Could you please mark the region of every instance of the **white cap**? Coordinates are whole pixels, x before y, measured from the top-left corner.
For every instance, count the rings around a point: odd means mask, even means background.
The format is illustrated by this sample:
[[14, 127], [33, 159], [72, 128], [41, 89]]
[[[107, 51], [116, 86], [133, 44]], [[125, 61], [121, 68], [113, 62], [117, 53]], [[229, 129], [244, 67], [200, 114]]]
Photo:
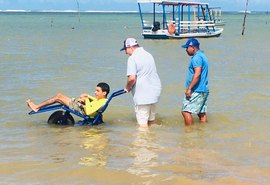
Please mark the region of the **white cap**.
[[122, 49], [119, 50], [122, 51], [129, 47], [135, 46], [138, 45], [137, 40], [133, 38], [128, 38], [124, 41], [124, 45]]

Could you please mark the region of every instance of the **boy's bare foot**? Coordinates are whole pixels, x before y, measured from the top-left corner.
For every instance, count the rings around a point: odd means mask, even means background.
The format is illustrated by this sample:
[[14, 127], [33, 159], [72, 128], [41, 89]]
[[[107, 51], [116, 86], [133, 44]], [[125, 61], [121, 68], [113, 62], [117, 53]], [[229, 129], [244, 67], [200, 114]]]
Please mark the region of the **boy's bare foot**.
[[33, 110], [35, 112], [36, 112], [40, 109], [38, 108], [37, 107], [29, 98], [26, 102], [29, 108]]

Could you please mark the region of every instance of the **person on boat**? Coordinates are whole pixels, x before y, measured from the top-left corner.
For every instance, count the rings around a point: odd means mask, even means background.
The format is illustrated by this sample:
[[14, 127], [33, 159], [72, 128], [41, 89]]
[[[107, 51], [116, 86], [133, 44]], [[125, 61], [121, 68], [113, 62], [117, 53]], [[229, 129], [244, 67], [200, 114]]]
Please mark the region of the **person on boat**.
[[161, 92], [161, 82], [156, 68], [155, 61], [153, 57], [149, 52], [145, 51], [143, 47], [140, 47], [135, 38], [127, 38], [124, 42], [124, 46], [120, 51], [124, 51], [129, 57], [127, 63], [127, 81], [125, 89], [127, 93], [128, 92], [132, 91], [133, 99], [135, 106], [135, 110], [137, 122], [141, 128], [151, 126], [149, 125], [155, 124], [156, 108]]
[[186, 45], [181, 46], [186, 49], [187, 54], [192, 57], [191, 58], [188, 69], [186, 83], [186, 89], [182, 109], [182, 114], [186, 125], [192, 125], [193, 121], [192, 114], [197, 114], [201, 122], [207, 122], [207, 114], [206, 116], [207, 108], [207, 99], [209, 94], [208, 83], [208, 59], [204, 53], [204, 52], [200, 50], [200, 44], [198, 40], [194, 38], [187, 39]]
[[32, 111], [36, 112], [40, 109], [46, 106], [51, 105], [55, 103], [59, 103], [66, 106], [75, 111], [81, 114], [93, 117], [97, 114], [97, 111], [101, 109], [105, 104], [107, 100], [107, 96], [110, 92], [110, 88], [108, 84], [103, 82], [97, 84], [95, 91], [95, 97], [91, 96], [87, 94], [82, 94], [77, 98], [71, 98], [59, 93], [53, 97], [39, 104], [37, 104], [33, 103], [29, 98], [26, 102], [28, 106]]

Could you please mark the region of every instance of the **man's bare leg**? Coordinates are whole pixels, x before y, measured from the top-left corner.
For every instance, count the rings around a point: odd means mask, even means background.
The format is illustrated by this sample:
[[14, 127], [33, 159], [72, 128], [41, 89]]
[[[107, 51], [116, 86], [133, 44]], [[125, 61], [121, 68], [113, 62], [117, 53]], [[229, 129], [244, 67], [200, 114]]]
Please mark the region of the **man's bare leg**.
[[64, 95], [59, 93], [55, 96], [47, 100], [46, 100], [40, 104], [37, 104], [33, 103], [29, 98], [26, 102], [29, 108], [36, 112], [41, 108], [46, 106], [49, 105], [56, 103], [59, 103], [66, 106], [69, 106], [69, 104], [71, 100], [72, 99]]
[[139, 124], [139, 127], [142, 128], [148, 128], [148, 124]]
[[188, 126], [193, 124], [193, 120], [192, 116], [190, 112], [182, 112], [183, 117], [185, 122], [185, 125]]
[[207, 122], [207, 117], [206, 113], [202, 113], [198, 114], [198, 115], [200, 122], [204, 123]]
[[156, 124], [155, 120], [150, 120], [152, 121], [148, 121], [148, 126], [156, 125]]

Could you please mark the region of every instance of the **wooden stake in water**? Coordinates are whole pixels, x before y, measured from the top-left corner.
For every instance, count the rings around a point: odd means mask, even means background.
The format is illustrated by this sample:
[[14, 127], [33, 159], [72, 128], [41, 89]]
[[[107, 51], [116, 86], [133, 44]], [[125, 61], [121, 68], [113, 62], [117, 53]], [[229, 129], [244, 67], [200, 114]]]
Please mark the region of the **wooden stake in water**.
[[53, 18], [51, 18], [51, 27], [53, 27]]
[[80, 23], [80, 9], [78, 0], [76, 0], [77, 6], [78, 16], [78, 20]]
[[243, 25], [242, 31], [242, 35], [244, 35], [245, 27], [246, 17], [248, 4], [248, 0], [246, 2], [246, 7], [244, 16]]

